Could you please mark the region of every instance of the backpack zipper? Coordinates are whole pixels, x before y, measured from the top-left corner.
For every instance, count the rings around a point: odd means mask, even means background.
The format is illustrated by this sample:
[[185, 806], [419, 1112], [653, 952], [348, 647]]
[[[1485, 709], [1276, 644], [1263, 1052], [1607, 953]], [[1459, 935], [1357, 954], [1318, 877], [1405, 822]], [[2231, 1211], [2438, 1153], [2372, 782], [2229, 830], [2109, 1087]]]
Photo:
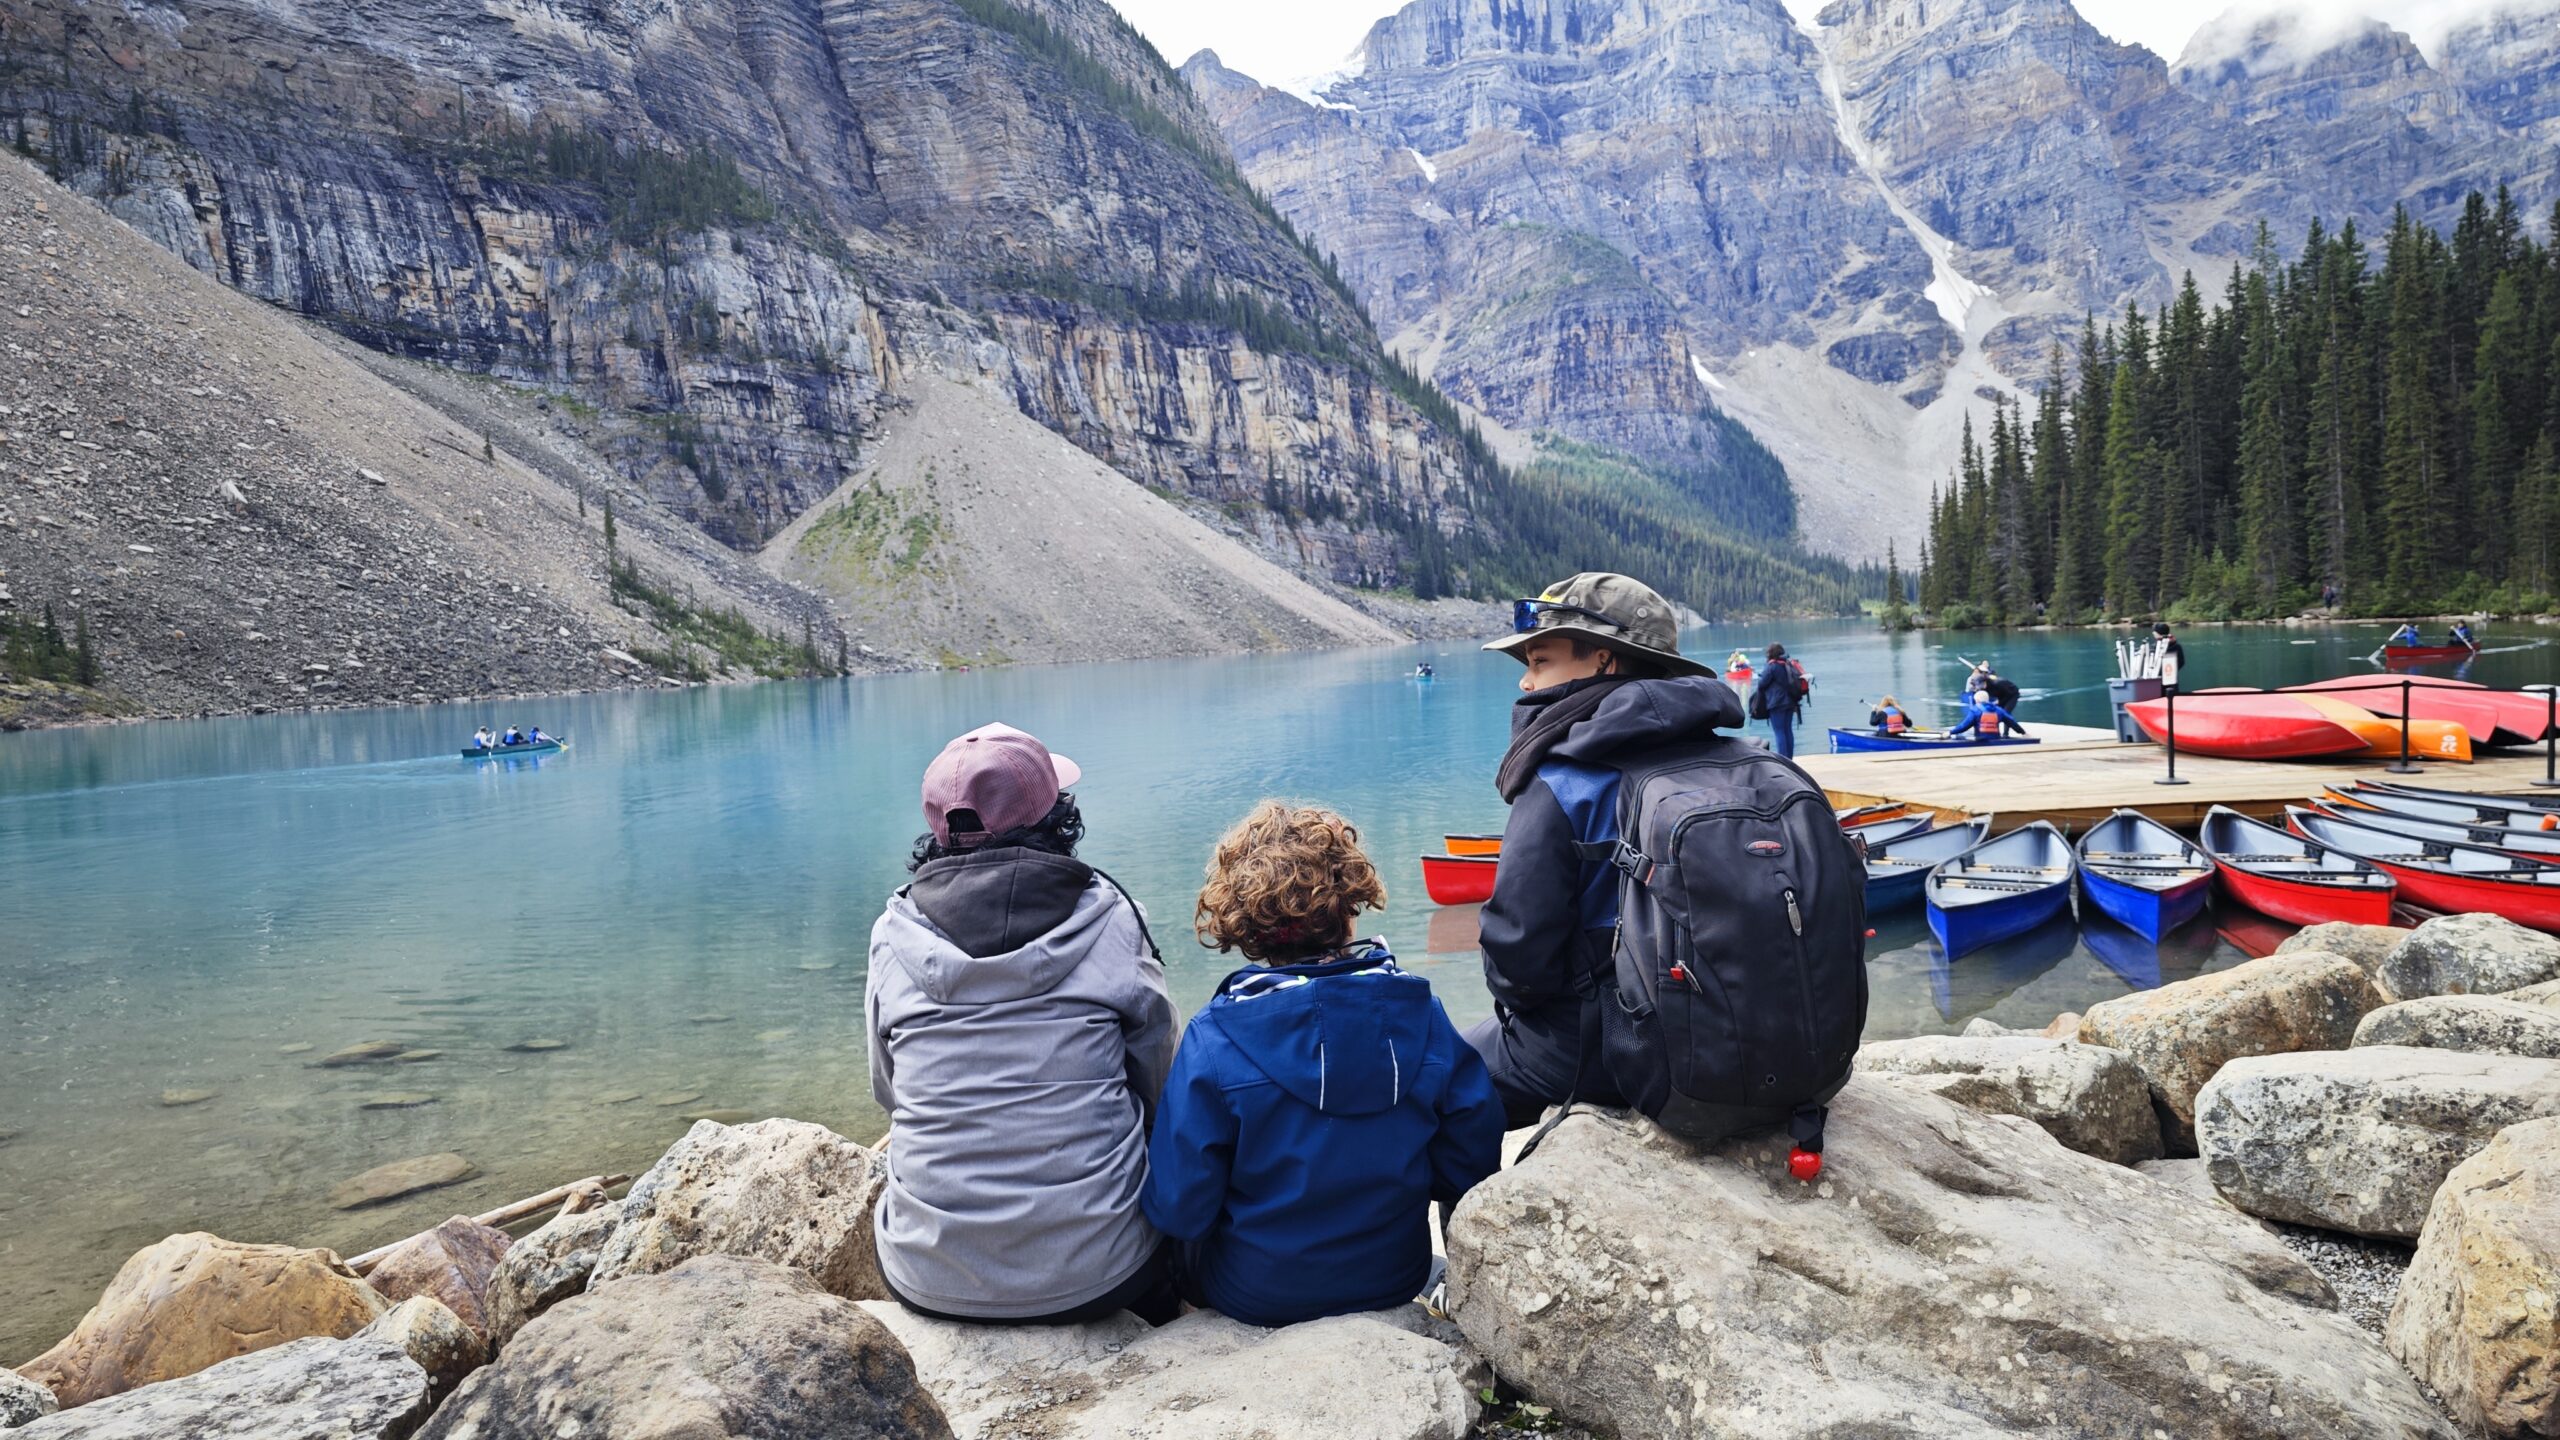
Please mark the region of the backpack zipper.
[[1791, 887], [1784, 891], [1784, 901], [1791, 927], [1796, 937], [1800, 939], [1805, 934], [1796, 891]]

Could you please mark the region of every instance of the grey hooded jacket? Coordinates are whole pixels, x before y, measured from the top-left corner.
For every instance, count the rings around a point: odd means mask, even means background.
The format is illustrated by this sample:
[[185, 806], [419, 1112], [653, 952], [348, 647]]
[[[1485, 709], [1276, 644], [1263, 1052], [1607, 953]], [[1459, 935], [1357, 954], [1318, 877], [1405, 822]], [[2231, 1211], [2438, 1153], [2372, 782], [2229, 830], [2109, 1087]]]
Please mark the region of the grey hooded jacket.
[[1177, 1032], [1162, 969], [1143, 939], [1140, 917], [1116, 887], [1074, 859], [1013, 847], [931, 861], [892, 899], [873, 930], [866, 1001], [873, 1096], [892, 1117], [888, 1180], [874, 1218], [882, 1271], [899, 1294], [940, 1313], [992, 1320], [1050, 1315], [1100, 1297], [1139, 1271], [1160, 1242], [1140, 1208], [1150, 1115], [1169, 1068]]

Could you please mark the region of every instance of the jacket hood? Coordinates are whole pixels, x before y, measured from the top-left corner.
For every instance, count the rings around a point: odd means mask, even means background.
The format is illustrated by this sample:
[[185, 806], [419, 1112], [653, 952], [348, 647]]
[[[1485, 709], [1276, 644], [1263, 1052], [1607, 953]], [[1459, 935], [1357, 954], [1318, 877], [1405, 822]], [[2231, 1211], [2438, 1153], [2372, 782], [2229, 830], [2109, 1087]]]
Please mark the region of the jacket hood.
[[[1612, 684], [1594, 712], [1578, 722], [1546, 752], [1545, 758], [1604, 765], [1621, 755], [1672, 744], [1702, 741], [1715, 729], [1741, 729], [1747, 721], [1739, 698], [1728, 684], [1713, 676], [1621, 681]], [[1547, 707], [1593, 685], [1611, 683], [1605, 680], [1576, 682], [1527, 695], [1514, 704], [1513, 725], [1515, 736], [1532, 724]]]
[[1327, 1115], [1365, 1115], [1395, 1108], [1407, 1087], [1419, 1083], [1435, 1007], [1428, 981], [1402, 972], [1382, 945], [1365, 941], [1341, 959], [1319, 964], [1250, 969], [1228, 976], [1204, 1013], [1254, 1066], [1295, 1099]]
[[1016, 950], [1067, 919], [1095, 876], [1090, 867], [1075, 859], [1017, 845], [949, 855], [923, 865], [907, 889], [921, 912], [942, 933], [972, 956], [991, 956]]
[[[917, 899], [923, 880], [893, 895], [875, 931], [874, 948], [883, 947], [928, 998], [944, 1004], [986, 1004], [1021, 1000], [1051, 992], [1094, 952], [1109, 944], [1135, 953], [1141, 949], [1137, 918], [1113, 886], [1087, 871], [1086, 882], [1058, 922], [1019, 938], [1011, 948], [978, 953], [941, 927]], [[1009, 922], [991, 916], [962, 926], [985, 937], [998, 934]], [[992, 878], [984, 880], [994, 897], [1003, 897]], [[960, 897], [948, 890], [939, 897], [947, 902]]]

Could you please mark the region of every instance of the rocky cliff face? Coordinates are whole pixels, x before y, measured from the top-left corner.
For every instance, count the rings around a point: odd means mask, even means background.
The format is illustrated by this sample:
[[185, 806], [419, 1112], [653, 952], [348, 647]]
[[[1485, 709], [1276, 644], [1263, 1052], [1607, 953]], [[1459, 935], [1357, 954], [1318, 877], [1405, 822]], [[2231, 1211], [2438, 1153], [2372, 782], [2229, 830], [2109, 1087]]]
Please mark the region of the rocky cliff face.
[[1417, 0], [1373, 28], [1353, 69], [1309, 105], [1198, 57], [1185, 70], [1256, 184], [1341, 263], [1384, 326], [1444, 383], [1507, 424], [1546, 425], [1658, 459], [1644, 420], [1662, 412], [1662, 366], [1593, 365], [1591, 355], [1693, 357], [1701, 389], [1786, 458], [1814, 545], [1874, 557], [1950, 459], [1964, 418], [2041, 375], [2050, 346], [2094, 313], [2165, 299], [2185, 270], [2216, 283], [2267, 220], [2289, 244], [2313, 216], [2380, 224], [2400, 202], [2441, 222], [2469, 188], [2513, 181], [2529, 210], [2547, 201], [2554, 170], [2549, 147], [2519, 144], [2543, 110], [2534, 80], [2560, 48], [2533, 19], [2474, 27], [2433, 68], [2406, 36], [2377, 27], [2334, 33], [2276, 21], [2210, 27], [2178, 65], [2101, 35], [2065, 0], [1838, 0], [1801, 28], [1773, 1]]
[[2511, 132], [2546, 146], [2560, 139], [2560, 16], [2546, 0], [2526, 0], [2452, 28], [2441, 43], [2440, 67], [2478, 114]]
[[1211, 123], [1177, 79], [1101, 0], [784, 0], [780, 4], [412, 3], [386, 8], [198, 0], [140, 8], [0, 0], [0, 134], [201, 270], [384, 350], [548, 388], [597, 414], [591, 439], [634, 485], [737, 548], [757, 547], [853, 475], [917, 365], [1000, 385], [1032, 416], [1141, 483], [1203, 501], [1285, 508], [1311, 571], [1352, 583], [1395, 584], [1420, 534], [1467, 524], [1464, 450], [1399, 396], [1362, 316], [1234, 173]]

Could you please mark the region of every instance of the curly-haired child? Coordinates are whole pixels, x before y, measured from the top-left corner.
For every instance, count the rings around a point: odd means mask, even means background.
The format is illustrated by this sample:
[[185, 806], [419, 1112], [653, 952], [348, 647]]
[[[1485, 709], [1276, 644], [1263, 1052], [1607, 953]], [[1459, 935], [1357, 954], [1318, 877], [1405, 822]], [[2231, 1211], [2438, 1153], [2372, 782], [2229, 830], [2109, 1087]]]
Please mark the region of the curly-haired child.
[[1182, 1245], [1185, 1298], [1251, 1324], [1271, 1326], [1404, 1304], [1423, 1290], [1432, 1269], [1428, 1204], [1450, 1205], [1498, 1168], [1504, 1113], [1480, 1056], [1459, 1037], [1423, 978], [1403, 973], [1380, 941], [1354, 941], [1354, 917], [1385, 902], [1385, 891], [1351, 824], [1335, 813], [1265, 801], [1218, 842], [1196, 910], [1196, 930], [1204, 942], [1257, 963], [1228, 977], [1184, 1031], [1153, 1127], [1143, 1209], [1158, 1228]]

